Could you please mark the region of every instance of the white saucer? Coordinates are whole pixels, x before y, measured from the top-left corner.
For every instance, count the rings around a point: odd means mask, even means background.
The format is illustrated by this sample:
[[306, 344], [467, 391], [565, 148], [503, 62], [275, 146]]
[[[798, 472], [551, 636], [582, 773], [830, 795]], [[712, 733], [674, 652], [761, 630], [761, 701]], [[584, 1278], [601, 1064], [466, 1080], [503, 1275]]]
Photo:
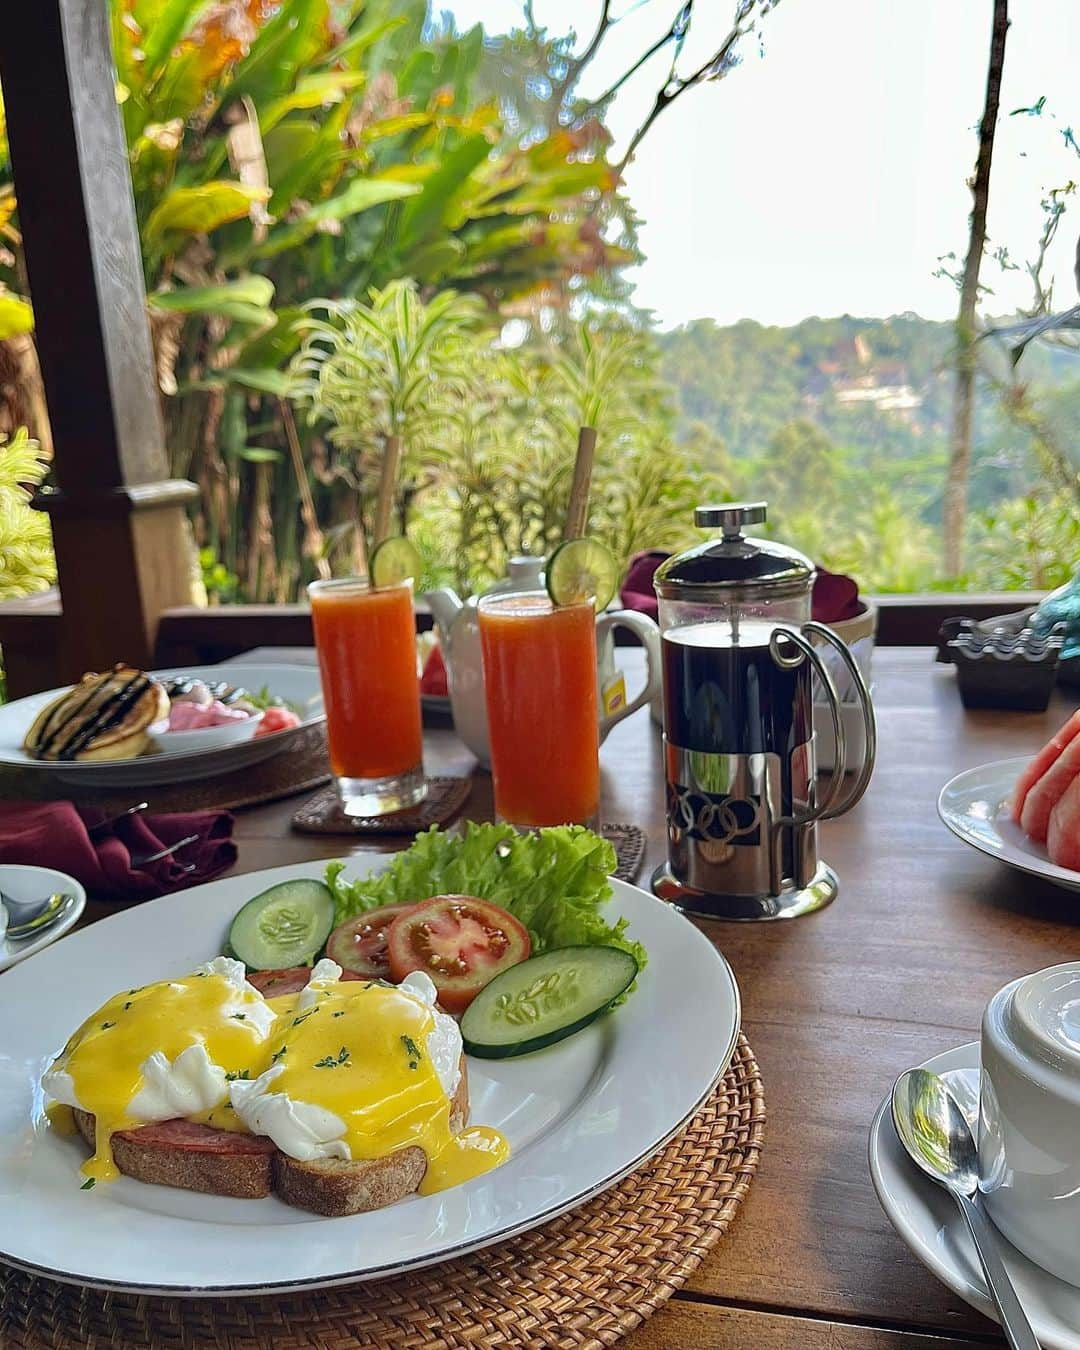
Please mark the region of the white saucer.
[[[916, 1169], [905, 1153], [894, 1131], [888, 1095], [880, 1106], [869, 1132], [869, 1159], [871, 1175], [879, 1201], [902, 1239], [923, 1264], [955, 1293], [988, 1317], [995, 1317], [970, 1236], [954, 1200]], [[1033, 1264], [1001, 1237], [1003, 1260], [1044, 1350], [1080, 1350], [1080, 1287], [1069, 1285]], [[978, 1114], [979, 1068], [979, 1044], [972, 1042], [930, 1059], [923, 1066], [945, 1077], [972, 1123]]]
[[947, 783], [939, 795], [938, 812], [944, 824], [964, 842], [1020, 871], [1042, 877], [1067, 889], [1080, 891], [1080, 872], [1056, 865], [1049, 860], [1045, 847], [1029, 839], [1010, 816], [1009, 800], [1020, 772], [1030, 761], [1031, 755], [982, 765], [959, 774]]
[[16, 964], [51, 944], [70, 930], [82, 914], [86, 904], [86, 894], [81, 884], [69, 875], [50, 868], [16, 864], [0, 864], [0, 889], [16, 901], [32, 902], [38, 899], [44, 900], [53, 893], [60, 892], [74, 896], [75, 902], [62, 919], [45, 929], [39, 936], [18, 941], [10, 941], [0, 934], [0, 972]]

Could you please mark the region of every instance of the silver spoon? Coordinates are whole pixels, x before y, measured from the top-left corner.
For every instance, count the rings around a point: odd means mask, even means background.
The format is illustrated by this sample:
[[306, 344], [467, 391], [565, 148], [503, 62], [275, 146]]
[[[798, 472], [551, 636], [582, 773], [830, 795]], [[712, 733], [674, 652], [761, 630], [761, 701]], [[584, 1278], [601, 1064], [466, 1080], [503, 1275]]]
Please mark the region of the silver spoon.
[[899, 1076], [892, 1092], [892, 1116], [899, 1139], [917, 1166], [952, 1195], [967, 1222], [1004, 1335], [1014, 1350], [1039, 1350], [1039, 1344], [1000, 1257], [998, 1234], [974, 1199], [978, 1192], [979, 1175], [976, 1145], [966, 1118], [943, 1078], [927, 1070], [913, 1069]]
[[43, 902], [15, 902], [0, 892], [0, 901], [10, 916], [5, 936], [10, 940], [17, 941], [27, 937], [35, 936], [56, 923], [68, 913], [75, 900], [70, 894], [55, 893]]

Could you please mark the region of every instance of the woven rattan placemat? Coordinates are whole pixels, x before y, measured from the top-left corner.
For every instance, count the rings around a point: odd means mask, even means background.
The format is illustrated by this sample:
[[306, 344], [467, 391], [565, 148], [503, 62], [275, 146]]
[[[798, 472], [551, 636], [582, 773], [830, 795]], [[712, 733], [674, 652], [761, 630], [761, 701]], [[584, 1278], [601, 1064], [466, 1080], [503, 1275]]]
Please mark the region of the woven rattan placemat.
[[102, 789], [78, 786], [39, 772], [13, 768], [0, 770], [0, 798], [27, 800], [60, 799], [73, 800], [79, 805], [98, 805], [107, 810], [119, 811], [144, 799], [154, 812], [214, 809], [236, 809], [269, 802], [310, 790], [330, 780], [330, 772], [323, 724], [298, 732], [280, 751], [268, 759], [232, 772], [194, 781], [165, 785]]
[[0, 1271], [0, 1344], [7, 1348], [68, 1350], [73, 1346], [213, 1348], [220, 1350], [350, 1350], [362, 1346], [387, 1350], [600, 1350], [635, 1328], [678, 1290], [731, 1224], [755, 1172], [763, 1138], [765, 1111], [761, 1079], [752, 1051], [741, 1035], [728, 1074], [694, 1120], [645, 1166], [588, 1203], [540, 1228], [469, 1257], [389, 1280], [287, 1297], [220, 1300], [176, 1300], [103, 1293], [42, 1280], [12, 1269]]

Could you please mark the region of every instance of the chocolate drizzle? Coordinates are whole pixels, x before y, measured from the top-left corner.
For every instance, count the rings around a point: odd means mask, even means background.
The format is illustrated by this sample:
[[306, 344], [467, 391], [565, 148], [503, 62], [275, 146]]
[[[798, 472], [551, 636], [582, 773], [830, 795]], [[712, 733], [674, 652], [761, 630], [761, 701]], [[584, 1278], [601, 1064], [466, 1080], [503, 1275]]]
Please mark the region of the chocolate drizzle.
[[[151, 688], [153, 683], [143, 672], [129, 669], [126, 678], [119, 673], [126, 668], [120, 666], [114, 672], [98, 678], [85, 697], [75, 701], [80, 691], [76, 689], [59, 701], [43, 722], [32, 751], [38, 757], [67, 761], [74, 760], [98, 738], [121, 725], [128, 713]], [[110, 684], [117, 684], [112, 693], [107, 693]], [[101, 698], [98, 707], [93, 707], [94, 700]]]

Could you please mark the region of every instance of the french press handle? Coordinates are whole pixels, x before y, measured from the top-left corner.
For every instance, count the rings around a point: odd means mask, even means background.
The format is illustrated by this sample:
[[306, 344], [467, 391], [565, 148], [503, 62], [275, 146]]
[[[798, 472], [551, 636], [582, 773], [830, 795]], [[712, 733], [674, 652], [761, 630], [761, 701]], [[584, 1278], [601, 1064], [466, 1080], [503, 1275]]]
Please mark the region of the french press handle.
[[[770, 655], [779, 666], [790, 669], [807, 659], [820, 680], [829, 702], [835, 738], [834, 764], [828, 787], [819, 804], [805, 816], [778, 817], [776, 825], [802, 826], [818, 821], [832, 819], [847, 812], [863, 797], [870, 780], [876, 759], [876, 722], [871, 696], [861, 670], [847, 645], [826, 625], [810, 621], [802, 626], [801, 632], [784, 629], [776, 629], [770, 639]], [[858, 693], [864, 728], [865, 758], [853, 788], [839, 806], [847, 765], [847, 747], [840, 709], [840, 698], [834, 680], [812, 644], [803, 636], [809, 633], [818, 636], [838, 652]], [[785, 655], [780, 644], [786, 640], [797, 648], [797, 654]]]

